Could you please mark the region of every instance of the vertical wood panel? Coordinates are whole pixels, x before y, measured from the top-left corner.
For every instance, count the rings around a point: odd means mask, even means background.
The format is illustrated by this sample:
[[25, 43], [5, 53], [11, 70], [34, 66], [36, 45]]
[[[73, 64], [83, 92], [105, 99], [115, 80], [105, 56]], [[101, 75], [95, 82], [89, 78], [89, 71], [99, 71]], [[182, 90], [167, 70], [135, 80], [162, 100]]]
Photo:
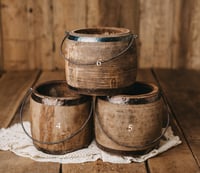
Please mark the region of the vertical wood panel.
[[99, 9], [100, 19], [99, 24], [104, 26], [108, 26], [125, 27], [130, 29], [137, 33], [138, 31], [139, 25], [137, 25], [138, 19], [138, 15], [139, 11], [138, 7], [139, 5], [139, 1], [137, 0], [123, 0], [125, 1], [117, 0], [109, 0], [111, 1], [103, 0], [99, 0]]
[[4, 64], [5, 70], [19, 70], [40, 68], [43, 69], [53, 69], [53, 53], [52, 49], [53, 45], [53, 41], [52, 21], [52, 5], [51, 0], [42, 0], [44, 1], [37, 0], [33, 1], [33, 0], [24, 1], [22, 0], [14, 1], [2, 0], [2, 30], [4, 41], [3, 39], [4, 55], [3, 53], [4, 60]]
[[99, 4], [99, 0], [87, 0], [86, 3], [86, 27], [94, 27], [101, 26], [100, 22], [100, 18], [102, 11], [100, 11]]
[[34, 41], [35, 47], [34, 52], [35, 50], [35, 57], [37, 68], [44, 69], [44, 70], [49, 69], [54, 69], [53, 53], [53, 7], [52, 0], [31, 0], [32, 2], [33, 7], [29, 6], [29, 13], [32, 10], [34, 21], [33, 25], [34, 29]]
[[2, 26], [1, 17], [2, 19], [1, 14], [1, 9], [2, 7], [1, 0], [0, 1], [0, 71], [4, 70], [3, 69], [3, 47], [2, 40], [3, 42], [2, 33]]
[[8, 0], [1, 0], [0, 33], [2, 29], [2, 35], [0, 34], [0, 63], [0, 69], [11, 70], [38, 69], [64, 69], [64, 61], [61, 57], [59, 51], [61, 41], [64, 35], [64, 31], [69, 31], [77, 28], [101, 26], [108, 26], [125, 27], [130, 29], [139, 36], [140, 45], [138, 45], [140, 51], [138, 52], [139, 58], [139, 67], [181, 68], [200, 69], [200, 34], [199, 36], [200, 26], [199, 22], [200, 20], [200, 2], [196, 0], [189, 1], [185, 0], [154, 0], [150, 1], [140, 0], [85, 0], [58, 0], [29, 0], [25, 1], [21, 0], [14, 1]]
[[[184, 0], [182, 11], [182, 27], [181, 37], [183, 38], [181, 44], [181, 52], [180, 62], [182, 66], [182, 67], [192, 69], [200, 69], [200, 33], [199, 35], [200, 29], [200, 10], [199, 12], [200, 6], [200, 2], [199, 0], [195, 0], [189, 1]], [[181, 57], [183, 57], [183, 61], [181, 58]]]
[[28, 47], [27, 44], [27, 26], [26, 5], [26, 1], [18, 0], [20, 1], [15, 1], [1, 0], [1, 6], [2, 6], [1, 10], [2, 23], [3, 43], [4, 51], [3, 49], [4, 64], [4, 68], [8, 70], [12, 70], [25, 69], [27, 66], [27, 58], [26, 60]]
[[54, 56], [55, 67], [61, 69], [59, 68], [64, 68], [64, 60], [60, 55], [60, 45], [61, 41], [65, 34], [65, 31], [69, 31], [77, 28], [81, 28], [86, 27], [86, 10], [87, 12], [86, 4], [86, 0], [80, 0], [82, 1], [76, 0], [62, 0], [56, 1], [58, 0], [53, 0], [53, 23], [54, 39], [54, 43], [55, 47]]
[[165, 67], [169, 68], [173, 66], [173, 59], [178, 57], [172, 57], [174, 56], [178, 56], [177, 49], [173, 50], [174, 47], [173, 44], [179, 44], [179, 40], [176, 39], [177, 32], [179, 29], [179, 25], [178, 20], [175, 16], [179, 16], [180, 9], [179, 1], [168, 0], [164, 1], [160, 0], [154, 0], [150, 1], [140, 0], [140, 33], [139, 33], [141, 45], [140, 50], [140, 56], [139, 65], [142, 67]]

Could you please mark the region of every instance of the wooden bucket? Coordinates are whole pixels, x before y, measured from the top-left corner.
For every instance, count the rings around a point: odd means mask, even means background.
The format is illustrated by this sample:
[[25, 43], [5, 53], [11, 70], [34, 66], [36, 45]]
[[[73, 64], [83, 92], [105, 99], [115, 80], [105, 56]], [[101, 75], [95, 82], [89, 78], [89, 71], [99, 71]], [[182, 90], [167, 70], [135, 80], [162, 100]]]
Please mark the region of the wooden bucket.
[[[136, 74], [137, 63], [136, 50], [136, 45], [135, 41], [136, 35], [133, 35], [130, 30], [123, 28], [105, 27], [99, 28], [92, 28], [80, 29], [69, 32], [64, 39], [66, 42], [65, 52], [66, 51], [65, 57], [66, 61], [65, 60], [66, 79], [68, 84], [71, 89], [79, 93], [87, 95], [112, 95], [120, 92], [126, 87], [131, 85], [135, 82]], [[62, 45], [61, 48], [62, 51]]]
[[39, 85], [34, 88], [31, 95], [30, 100], [31, 124], [31, 129], [32, 137], [25, 131], [28, 135], [33, 141], [36, 148], [44, 152], [52, 154], [62, 154], [70, 152], [88, 146], [91, 141], [92, 137], [92, 133], [91, 116], [92, 112], [91, 105], [91, 97], [73, 94], [69, 91], [66, 81], [51, 81]]
[[142, 154], [150, 150], [158, 145], [159, 141], [162, 136], [162, 125], [163, 119], [162, 117], [163, 107], [159, 90], [157, 86], [153, 84], [145, 83], [141, 82], [137, 82], [125, 92], [124, 91], [123, 95], [119, 95], [110, 97], [106, 96], [101, 96], [97, 97], [96, 101], [95, 118], [95, 133], [97, 145], [101, 148], [107, 151], [126, 154]]

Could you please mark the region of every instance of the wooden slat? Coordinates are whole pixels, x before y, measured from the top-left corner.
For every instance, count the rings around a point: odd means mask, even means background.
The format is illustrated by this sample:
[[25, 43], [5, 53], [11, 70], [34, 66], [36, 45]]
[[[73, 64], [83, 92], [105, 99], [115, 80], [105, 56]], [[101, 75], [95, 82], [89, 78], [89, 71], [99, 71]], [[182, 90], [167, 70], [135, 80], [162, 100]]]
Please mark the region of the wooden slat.
[[55, 80], [66, 80], [65, 75], [65, 71], [63, 70], [59, 70], [57, 71], [43, 71], [40, 77], [37, 82], [37, 84], [48, 81]]
[[200, 18], [199, 10], [200, 6], [199, 0], [187, 1], [175, 0], [167, 0], [163, 2], [162, 0], [154, 0], [147, 2], [144, 0], [109, 0], [84, 0], [80, 1], [76, 0], [62, 0], [58, 1], [54, 0], [31, 0], [27, 1], [19, 0], [15, 1], [7, 0], [1, 0], [1, 23], [0, 27], [3, 37], [0, 47], [3, 47], [3, 55], [0, 59], [0, 69], [13, 70], [36, 69], [36, 68], [47, 69], [64, 69], [64, 61], [59, 54], [60, 44], [65, 30], [69, 31], [76, 28], [99, 26], [111, 26], [126, 27], [130, 29], [135, 33], [139, 35], [139, 39], [138, 49], [140, 46], [140, 51], [138, 51], [139, 67], [162, 67], [177, 68], [182, 67], [192, 69], [200, 69], [200, 63], [199, 57], [200, 53], [199, 44], [200, 46], [200, 37], [198, 33], [200, 26], [199, 22]]
[[153, 173], [158, 173], [162, 172], [173, 173], [193, 172], [198, 172], [200, 171], [198, 166], [192, 154], [192, 153], [183, 136], [181, 130], [177, 127], [178, 125], [172, 119], [171, 123], [171, 127], [172, 125], [175, 134], [181, 137], [182, 142], [184, 142], [181, 145], [169, 150], [166, 152], [154, 158], [148, 160], [148, 164], [150, 172]]
[[59, 164], [49, 163], [40, 162], [36, 162], [28, 158], [24, 158], [16, 155], [13, 153], [6, 151], [0, 151], [0, 161], [1, 159], [0, 168], [0, 172], [19, 173], [59, 173]]
[[53, 0], [53, 21], [54, 41], [54, 55], [55, 65], [54, 63], [55, 68], [64, 69], [64, 60], [60, 55], [60, 44], [65, 34], [65, 31], [70, 31], [74, 29], [87, 27], [86, 26], [86, 4], [87, 6], [86, 0], [62, 0], [56, 1], [58, 0]]
[[1, 0], [1, 11], [2, 23], [1, 28], [2, 26], [3, 42], [2, 41], [3, 45], [4, 68], [7, 70], [11, 70], [26, 69], [28, 65], [27, 50], [28, 52], [27, 37], [27, 31], [28, 33], [27, 26], [26, 5], [26, 1], [18, 0], [20, 1], [13, 1]]
[[123, 164], [116, 164], [106, 163], [99, 160], [98, 161], [86, 163], [78, 164], [64, 164], [62, 169], [62, 173], [69, 173], [67, 172], [74, 173], [80, 173], [78, 172], [85, 173], [140, 173], [146, 173], [145, 167], [143, 163], [139, 163]]
[[199, 108], [200, 102], [200, 82], [199, 84], [200, 71], [178, 70], [169, 71], [159, 69], [161, 70], [156, 70], [156, 73], [162, 85], [166, 92], [166, 94], [175, 113], [177, 119], [191, 148], [193, 153], [198, 160], [198, 163], [200, 163], [200, 125], [199, 127], [200, 121], [200, 106]]
[[53, 48], [54, 50], [53, 39], [53, 5], [51, 0], [31, 0], [28, 5], [29, 13], [29, 18], [33, 19], [32, 23], [30, 23], [29, 28], [33, 27], [34, 29], [34, 34], [33, 32], [34, 40], [35, 49], [34, 47], [35, 54], [35, 58], [34, 56], [36, 62], [37, 68], [45, 70], [49, 70], [54, 69]]
[[199, 10], [200, 6], [200, 1], [198, 0], [193, 0], [191, 1], [183, 1], [182, 14], [182, 18], [183, 20], [181, 28], [181, 37], [182, 35], [181, 50], [180, 63], [182, 63], [184, 67], [192, 69], [200, 69], [200, 58], [199, 60], [200, 52], [199, 46], [200, 44], [200, 37], [198, 33], [199, 33], [200, 27], [200, 23], [198, 22], [200, 19], [200, 14]]
[[99, 18], [99, 22], [98, 24], [102, 26], [109, 26], [124, 27], [128, 28], [136, 33], [138, 33], [139, 27], [138, 23], [139, 13], [139, 1], [137, 0], [122, 0], [124, 1], [118, 0], [108, 0], [110, 1], [104, 0], [99, 0], [99, 6], [97, 9], [99, 12], [97, 17]]
[[54, 69], [53, 52], [53, 33], [52, 29], [53, 21], [53, 8], [50, 0], [42, 0], [44, 1], [37, 0], [33, 0], [25, 1], [21, 0], [17, 1], [13, 1], [2, 0], [1, 11], [2, 9], [2, 21], [3, 45], [4, 68], [7, 70], [23, 70], [39, 68], [42, 69]]
[[[191, 85], [193, 84], [197, 84], [197, 81], [192, 80], [196, 77], [199, 76], [200, 72], [195, 75], [195, 72], [191, 77], [186, 71], [185, 73], [182, 71], [156, 70], [156, 74], [162, 87], [164, 88], [164, 92], [170, 100], [170, 104], [174, 112], [179, 124], [181, 129], [177, 125], [175, 120], [172, 120], [172, 125], [175, 132], [177, 134], [180, 136], [183, 143], [181, 145], [174, 148], [162, 154], [157, 157], [153, 158], [148, 161], [149, 168], [151, 173], [164, 172], [167, 170], [168, 173], [172, 173], [177, 172], [175, 173], [190, 172], [200, 172], [199, 167], [194, 157], [198, 157], [200, 147], [195, 146], [193, 149], [193, 142], [190, 138], [194, 135], [196, 140], [199, 141], [199, 131], [200, 133], [199, 126], [199, 114], [197, 110], [198, 108], [191, 107], [190, 101], [191, 97], [193, 99], [193, 103], [198, 102], [199, 99], [194, 99], [195, 96], [191, 93], [197, 91], [196, 87], [199, 88], [197, 85]], [[186, 142], [182, 132], [182, 130], [186, 136], [187, 140]], [[187, 90], [188, 98], [184, 97]], [[191, 86], [196, 86], [193, 92]], [[189, 150], [192, 146], [192, 152]], [[190, 147], [188, 145], [187, 142], [189, 142]], [[188, 136], [186, 135], [189, 130]], [[197, 144], [200, 146], [200, 143]], [[191, 135], [189, 138], [189, 134]]]
[[140, 25], [139, 38], [141, 44], [140, 49], [140, 54], [139, 63], [140, 67], [169, 67], [173, 67], [174, 59], [180, 58], [179, 55], [179, 47], [180, 37], [179, 33], [180, 23], [180, 15], [181, 1], [166, 0], [168, 1], [156, 0], [150, 1], [140, 0], [140, 17], [139, 21]]
[[22, 99], [24, 95], [28, 89], [33, 83], [35, 81], [38, 74], [38, 72], [36, 71], [26, 71], [24, 72], [8, 72], [4, 74], [3, 75], [0, 79], [0, 99], [1, 97], [0, 108], [1, 112], [0, 119], [0, 127], [7, 127], [15, 114]]
[[1, 4], [1, 0], [0, 1], [0, 71], [3, 70], [3, 47], [2, 40], [3, 42], [2, 29], [2, 23], [1, 19], [2, 19], [1, 15], [1, 11], [2, 5]]

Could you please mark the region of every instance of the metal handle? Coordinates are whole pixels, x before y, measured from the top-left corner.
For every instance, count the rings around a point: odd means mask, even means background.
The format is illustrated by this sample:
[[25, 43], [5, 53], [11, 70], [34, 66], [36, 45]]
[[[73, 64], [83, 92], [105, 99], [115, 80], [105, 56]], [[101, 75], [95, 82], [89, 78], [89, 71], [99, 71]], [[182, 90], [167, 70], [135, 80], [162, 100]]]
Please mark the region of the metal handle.
[[119, 53], [118, 54], [113, 56], [109, 59], [108, 60], [104, 60], [100, 59], [95, 62], [96, 63], [90, 63], [86, 64], [76, 63], [69, 60], [71, 59], [66, 58], [63, 52], [62, 51], [63, 44], [65, 40], [69, 35], [69, 32], [66, 32], [66, 34], [61, 43], [60, 50], [61, 56], [63, 56], [65, 60], [66, 60], [71, 63], [77, 65], [86, 65], [84, 66], [90, 65], [94, 65], [101, 66], [102, 64], [103, 63], [108, 62], [112, 60], [117, 58], [127, 52], [132, 45], [135, 38], [136, 40], [137, 36], [138, 35], [131, 34], [131, 38], [129, 42], [127, 47]]
[[28, 95], [29, 97], [31, 93], [32, 95], [33, 89], [34, 88], [30, 88], [27, 92], [23, 99], [22, 104], [20, 110], [20, 122], [23, 129], [26, 135], [35, 142], [42, 144], [47, 144], [49, 145], [58, 144], [69, 140], [81, 132], [86, 126], [90, 119], [92, 115], [92, 103], [91, 105], [90, 112], [87, 119], [85, 121], [78, 130], [73, 133], [64, 139], [58, 141], [52, 142], [46, 142], [40, 141], [36, 139], [33, 138], [27, 131], [24, 126], [23, 121], [23, 109], [28, 97]]
[[99, 123], [99, 125], [101, 129], [109, 139], [113, 141], [115, 143], [121, 146], [129, 148], [133, 148], [138, 149], [142, 148], [147, 147], [157, 142], [163, 137], [167, 130], [169, 126], [170, 120], [170, 114], [168, 110], [167, 117], [167, 123], [165, 129], [161, 134], [160, 136], [156, 138], [152, 141], [147, 144], [140, 146], [131, 146], [118, 141], [111, 136], [111, 134], [110, 134], [104, 129], [101, 121], [100, 120], [99, 115], [96, 108], [95, 108], [97, 104], [97, 100], [95, 97], [94, 110], [94, 114], [96, 115], [97, 119], [97, 120]]

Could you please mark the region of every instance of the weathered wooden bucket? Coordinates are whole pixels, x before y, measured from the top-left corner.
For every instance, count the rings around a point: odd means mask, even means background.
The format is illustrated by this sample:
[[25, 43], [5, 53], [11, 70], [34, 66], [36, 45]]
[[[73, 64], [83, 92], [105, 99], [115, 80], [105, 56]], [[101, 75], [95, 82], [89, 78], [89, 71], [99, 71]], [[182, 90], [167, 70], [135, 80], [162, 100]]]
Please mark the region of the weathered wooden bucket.
[[31, 95], [30, 100], [31, 127], [32, 136], [27, 132], [23, 125], [22, 117], [23, 107], [26, 101], [27, 96], [26, 96], [22, 105], [20, 113], [21, 121], [22, 126], [28, 136], [32, 139], [34, 144], [36, 148], [44, 152], [52, 154], [62, 154], [70, 152], [88, 146], [91, 141], [92, 137], [91, 115], [92, 113], [91, 98], [87, 96], [72, 94], [67, 85], [66, 81], [51, 81], [44, 83], [40, 84], [30, 91]]
[[98, 28], [90, 28], [80, 29], [69, 32], [63, 40], [61, 44], [61, 52], [64, 41], [66, 42], [65, 50], [66, 78], [67, 82], [71, 89], [79, 93], [87, 95], [110, 95], [120, 93], [125, 87], [129, 86], [135, 82], [137, 65], [136, 46], [135, 40], [136, 36], [131, 33], [130, 30], [124, 28], [106, 27], [102, 27]]
[[107, 151], [125, 154], [142, 154], [150, 150], [158, 145], [161, 138], [166, 131], [162, 132], [163, 114], [163, 106], [160, 93], [158, 87], [154, 84], [139, 82], [137, 82], [129, 88], [123, 95], [111, 96], [101, 96], [97, 97], [95, 107], [95, 133], [97, 145], [101, 148]]

